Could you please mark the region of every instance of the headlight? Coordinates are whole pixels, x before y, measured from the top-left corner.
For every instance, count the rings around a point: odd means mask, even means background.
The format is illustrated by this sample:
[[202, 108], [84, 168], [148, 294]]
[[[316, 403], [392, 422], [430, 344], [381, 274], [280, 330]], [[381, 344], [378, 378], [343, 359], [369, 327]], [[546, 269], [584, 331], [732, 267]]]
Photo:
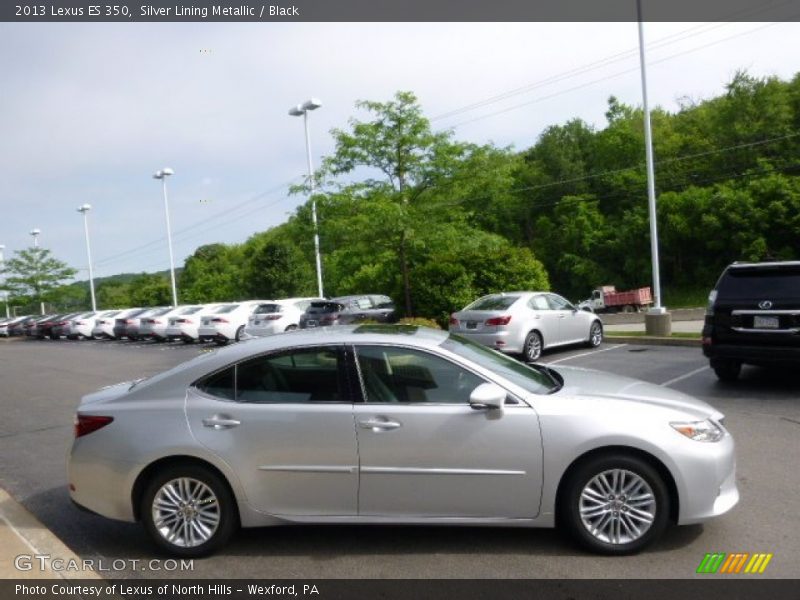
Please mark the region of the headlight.
[[685, 422], [671, 422], [670, 424], [676, 431], [693, 440], [700, 442], [718, 442], [724, 435], [724, 430], [709, 419], [703, 421]]

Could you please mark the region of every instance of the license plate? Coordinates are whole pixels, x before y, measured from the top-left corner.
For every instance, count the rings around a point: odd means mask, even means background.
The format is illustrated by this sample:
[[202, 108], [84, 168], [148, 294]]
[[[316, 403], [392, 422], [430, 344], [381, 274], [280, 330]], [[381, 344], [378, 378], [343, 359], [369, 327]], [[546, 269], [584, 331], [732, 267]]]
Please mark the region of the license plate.
[[477, 327], [477, 321], [467, 321], [466, 324], [466, 328], [469, 329], [476, 329]]
[[317, 321], [315, 320], [310, 320], [306, 321], [306, 326], [309, 327], [313, 327], [317, 326]]
[[759, 329], [779, 329], [779, 318], [772, 316], [754, 316], [754, 328]]

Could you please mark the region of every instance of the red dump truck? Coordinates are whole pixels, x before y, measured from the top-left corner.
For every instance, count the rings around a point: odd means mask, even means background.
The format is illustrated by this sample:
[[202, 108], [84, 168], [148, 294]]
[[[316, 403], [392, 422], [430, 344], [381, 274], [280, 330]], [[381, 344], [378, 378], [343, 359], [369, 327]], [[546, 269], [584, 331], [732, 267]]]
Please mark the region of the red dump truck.
[[591, 298], [580, 303], [578, 308], [590, 308], [595, 312], [638, 312], [653, 303], [650, 286], [626, 291], [617, 291], [614, 286], [606, 285], [593, 290]]

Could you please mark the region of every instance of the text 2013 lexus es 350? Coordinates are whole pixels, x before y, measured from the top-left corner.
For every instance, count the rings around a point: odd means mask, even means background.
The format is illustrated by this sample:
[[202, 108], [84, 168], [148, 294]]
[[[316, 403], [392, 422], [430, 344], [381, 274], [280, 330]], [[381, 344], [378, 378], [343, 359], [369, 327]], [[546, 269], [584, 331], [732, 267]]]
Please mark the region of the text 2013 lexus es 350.
[[594, 552], [617, 555], [639, 551], [657, 539], [668, 525], [698, 523], [727, 512], [738, 502], [733, 439], [723, 424], [723, 415], [704, 402], [670, 389], [601, 372], [559, 366], [527, 365], [452, 333], [409, 326], [360, 325], [278, 334], [208, 353], [146, 380], [110, 386], [83, 398], [76, 415], [76, 435], [67, 461], [71, 499], [88, 510], [113, 519], [142, 522], [155, 543], [175, 555], [190, 557], [207, 554], [223, 545], [237, 528], [293, 523], [384, 523], [552, 527], [558, 522], [573, 538]]

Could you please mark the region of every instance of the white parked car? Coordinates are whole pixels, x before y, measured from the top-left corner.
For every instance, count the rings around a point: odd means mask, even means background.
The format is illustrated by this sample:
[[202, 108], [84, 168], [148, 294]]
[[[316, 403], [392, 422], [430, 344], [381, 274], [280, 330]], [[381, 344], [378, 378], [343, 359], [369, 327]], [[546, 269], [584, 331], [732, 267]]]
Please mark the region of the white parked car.
[[228, 304], [221, 308], [217, 312], [202, 317], [199, 329], [199, 341], [214, 341], [219, 345], [224, 345], [231, 341], [241, 341], [249, 317], [258, 306], [272, 301], [266, 300], [250, 300], [246, 301]]
[[162, 342], [167, 340], [167, 330], [169, 323], [169, 319], [184, 310], [192, 307], [186, 306], [179, 306], [177, 307], [167, 307], [158, 310], [141, 319], [139, 330], [139, 339], [150, 339]]
[[259, 337], [292, 330], [298, 329], [300, 318], [313, 301], [322, 301], [318, 298], [289, 298], [273, 301], [269, 301], [259, 305], [249, 317], [244, 333], [246, 337]]
[[110, 311], [97, 316], [94, 321], [94, 326], [92, 329], [89, 337], [99, 339], [103, 338], [114, 339], [114, 329], [117, 318], [123, 318], [139, 310], [138, 308], [132, 308], [122, 310]]
[[92, 331], [96, 324], [96, 319], [105, 316], [113, 317], [118, 311], [91, 311], [80, 315], [71, 320], [68, 329], [67, 339], [88, 339], [92, 337]]
[[168, 324], [165, 334], [169, 342], [179, 339], [186, 343], [192, 343], [199, 340], [199, 329], [202, 317], [213, 314], [227, 304], [216, 303], [189, 307], [183, 312], [170, 316], [168, 320]]

